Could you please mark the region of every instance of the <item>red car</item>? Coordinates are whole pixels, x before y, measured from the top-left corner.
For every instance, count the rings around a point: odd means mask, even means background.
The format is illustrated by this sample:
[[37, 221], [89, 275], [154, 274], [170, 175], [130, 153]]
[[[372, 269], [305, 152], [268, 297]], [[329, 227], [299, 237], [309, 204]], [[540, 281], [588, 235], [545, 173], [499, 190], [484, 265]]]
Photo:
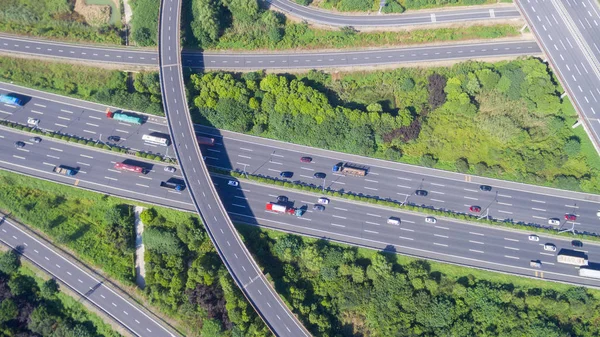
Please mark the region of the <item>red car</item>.
[[565, 214], [565, 219], [569, 221], [575, 221], [577, 218], [577, 216], [573, 214]]
[[468, 209], [472, 212], [475, 213], [479, 213], [481, 211], [481, 207], [477, 206], [472, 206]]
[[301, 157], [300, 160], [301, 162], [306, 163], [310, 163], [312, 162], [312, 158], [310, 157]]

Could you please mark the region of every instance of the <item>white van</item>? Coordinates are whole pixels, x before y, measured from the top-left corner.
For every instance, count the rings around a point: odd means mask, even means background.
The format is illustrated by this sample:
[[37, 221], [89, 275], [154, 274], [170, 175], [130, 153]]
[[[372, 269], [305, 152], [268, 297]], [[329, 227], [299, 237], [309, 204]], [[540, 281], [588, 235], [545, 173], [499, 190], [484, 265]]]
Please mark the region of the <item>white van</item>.
[[389, 219], [388, 217], [387, 224], [394, 225], [400, 225], [401, 221], [401, 219], [396, 217], [390, 217]]
[[433, 217], [429, 216], [431, 217], [426, 217], [425, 220], [426, 223], [430, 223], [435, 224], [437, 221], [438, 220], [434, 217]]

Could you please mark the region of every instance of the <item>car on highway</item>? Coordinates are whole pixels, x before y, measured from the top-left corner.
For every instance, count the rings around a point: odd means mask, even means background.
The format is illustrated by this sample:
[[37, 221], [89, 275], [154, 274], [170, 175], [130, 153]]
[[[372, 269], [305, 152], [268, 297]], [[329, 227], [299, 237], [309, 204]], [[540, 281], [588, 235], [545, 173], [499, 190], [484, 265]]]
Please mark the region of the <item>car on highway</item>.
[[28, 140], [34, 143], [39, 143], [43, 140], [39, 137], [32, 137]]
[[416, 190], [415, 193], [416, 195], [421, 196], [427, 196], [428, 194], [429, 193], [425, 190]]
[[301, 162], [306, 163], [310, 163], [312, 162], [312, 158], [310, 157], [301, 157], [300, 160]]
[[578, 217], [574, 214], [565, 214], [565, 219], [569, 221], [575, 221], [577, 218]]
[[239, 186], [239, 182], [238, 181], [230, 180], [229, 179], [228, 184], [229, 186], [233, 186], [235, 187]]
[[550, 251], [554, 252], [558, 249], [557, 248], [554, 244], [548, 243], [546, 243], [543, 248], [544, 248], [545, 251]]
[[290, 199], [286, 196], [278, 196], [277, 198], [277, 202], [280, 203], [287, 203], [289, 200]]
[[480, 206], [476, 206], [474, 205], [469, 208], [470, 212], [476, 213], [480, 213], [481, 212], [481, 208]]
[[325, 206], [318, 204], [314, 204], [313, 209], [313, 210], [318, 211], [323, 211], [325, 210]]
[[321, 204], [329, 204], [330, 202], [330, 200], [329, 199], [324, 197], [320, 197], [318, 200], [318, 203]]
[[433, 217], [429, 216], [431, 217], [426, 217], [425, 220], [426, 223], [430, 223], [435, 224], [437, 221], [438, 220], [434, 217]]
[[293, 172], [288, 171], [284, 171], [280, 173], [280, 177], [285, 178], [291, 178], [293, 176]]
[[171, 173], [172, 173], [176, 172], [176, 168], [172, 166], [166, 166], [164, 169], [164, 171]]
[[27, 124], [37, 126], [39, 123], [40, 122], [39, 119], [34, 118], [30, 117], [28, 117]]
[[326, 176], [326, 174], [321, 172], [317, 172], [312, 176], [315, 178], [320, 179], [324, 179]]
[[16, 148], [23, 148], [26, 144], [22, 141], [17, 141], [14, 143]]
[[108, 141], [117, 142], [121, 141], [120, 140], [120, 136], [109, 136], [108, 139]]
[[530, 267], [537, 268], [541, 268], [542, 266], [542, 264], [540, 260], [531, 260], [530, 263]]
[[556, 226], [560, 225], [560, 220], [557, 218], [551, 218], [548, 220], [548, 224]]
[[391, 217], [387, 219], [387, 224], [394, 225], [400, 225], [401, 221], [401, 219], [397, 217]]
[[480, 190], [483, 191], [491, 191], [492, 189], [492, 187], [488, 185], [480, 185]]
[[579, 240], [574, 240], [571, 242], [571, 246], [575, 248], [579, 248], [583, 247], [583, 242]]
[[600, 219], [600, 211], [599, 211], [596, 213], [597, 217], [599, 217]]
[[536, 235], [532, 235], [534, 234], [530, 235], [529, 235], [528, 239], [530, 240], [528, 241], [535, 241], [535, 242], [539, 241], [539, 237]]

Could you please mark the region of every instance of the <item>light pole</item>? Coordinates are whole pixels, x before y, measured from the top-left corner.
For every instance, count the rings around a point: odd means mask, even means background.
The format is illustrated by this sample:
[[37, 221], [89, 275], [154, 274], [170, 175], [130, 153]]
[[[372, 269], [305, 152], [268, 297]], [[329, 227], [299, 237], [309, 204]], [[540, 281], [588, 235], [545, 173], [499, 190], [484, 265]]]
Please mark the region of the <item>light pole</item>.
[[244, 174], [247, 179], [248, 179], [248, 176], [246, 170], [246, 166], [249, 164], [244, 164], [243, 174]]
[[323, 180], [323, 184], [322, 188], [323, 194], [325, 191], [325, 185], [326, 179], [324, 176]]

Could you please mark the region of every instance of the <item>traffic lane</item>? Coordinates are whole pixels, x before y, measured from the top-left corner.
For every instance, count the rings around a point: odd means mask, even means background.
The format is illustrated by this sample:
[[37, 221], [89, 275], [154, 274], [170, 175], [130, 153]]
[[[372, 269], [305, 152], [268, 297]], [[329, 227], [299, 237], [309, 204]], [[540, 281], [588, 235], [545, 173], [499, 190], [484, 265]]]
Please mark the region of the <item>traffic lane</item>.
[[[26, 125], [29, 118], [39, 119], [39, 128], [48, 131], [54, 131], [77, 136], [92, 140], [99, 140], [105, 143], [115, 144], [135, 150], [140, 150], [162, 155], [167, 154], [167, 149], [161, 146], [145, 143], [142, 139], [142, 135], [157, 133], [167, 136], [169, 131], [163, 125], [145, 122], [139, 125], [108, 118], [104, 110], [74, 106], [53, 100], [43, 99], [33, 96], [27, 96], [27, 103], [22, 107], [5, 104], [0, 105], [0, 114], [7, 120]], [[4, 84], [0, 84], [0, 94], [16, 93], [18, 95], [23, 95], [18, 91], [4, 89]], [[118, 141], [107, 139], [111, 137], [118, 137]]]
[[384, 49], [375, 49], [367, 51], [328, 52], [310, 53], [280, 54], [246, 54], [238, 53], [234, 54], [216, 53], [192, 54], [184, 53], [183, 66], [211, 69], [272, 69], [295, 68], [332, 67], [385, 64], [474, 58], [483, 57], [527, 55], [539, 54], [540, 50], [534, 41], [517, 41], [515, 42], [499, 42], [420, 47]]
[[21, 37], [13, 36], [0, 36], [0, 48], [5, 51], [67, 59], [83, 59], [91, 61], [107, 63], [116, 63], [138, 65], [147, 65], [156, 66], [158, 62], [156, 52], [136, 50], [131, 48], [104, 47], [73, 44], [51, 41], [37, 40]]
[[[538, 6], [542, 16], [536, 14], [536, 10], [532, 5], [518, 2], [533, 31], [540, 41], [561, 81], [573, 100], [577, 109], [584, 119], [589, 128], [586, 129], [598, 149], [600, 142], [600, 124], [594, 116], [596, 112], [594, 108], [596, 102], [588, 97], [596, 98], [594, 94], [600, 84], [600, 79], [598, 75], [590, 74], [589, 71], [596, 72], [595, 68], [584, 54], [577, 37], [570, 30], [570, 24], [566, 23], [567, 17], [553, 14], [557, 13], [555, 8], [551, 6]], [[548, 19], [549, 27], [542, 23], [542, 18], [551, 16], [552, 20]]]
[[[582, 0], [580, 1], [568, 1], [561, 6], [572, 20], [578, 30], [578, 34], [582, 36], [584, 41], [589, 44], [590, 48], [593, 52], [592, 56], [596, 58], [596, 62], [598, 62], [598, 57], [596, 53], [600, 53], [600, 9], [597, 3], [589, 0]], [[556, 7], [554, 8], [557, 10], [560, 8]]]
[[[502, 219], [511, 219], [528, 223], [537, 223], [541, 225], [548, 225], [548, 219], [556, 218], [564, 223], [564, 215], [568, 213], [576, 214], [579, 218], [576, 226], [582, 230], [597, 231], [598, 219], [596, 215], [598, 208], [596, 203], [565, 198], [492, 187], [492, 192], [481, 191], [480, 185], [467, 181], [454, 181], [442, 178], [409, 172], [398, 172], [380, 167], [370, 168], [367, 177], [347, 177], [331, 172], [331, 167], [341, 160], [313, 155], [309, 152], [299, 153], [276, 147], [248, 143], [227, 137], [222, 139], [223, 146], [206, 147], [206, 161], [209, 165], [229, 169], [245, 170], [252, 174], [258, 174], [279, 178], [280, 172], [287, 171], [295, 173], [289, 180], [298, 181], [322, 186], [323, 180], [314, 178], [316, 172], [326, 173], [325, 186], [334, 189], [392, 199], [401, 202], [406, 202], [469, 213], [469, 206], [481, 206], [483, 215], [489, 208], [491, 217]], [[299, 158], [304, 155], [313, 158], [312, 163], [301, 163]], [[415, 190], [425, 190], [429, 194], [424, 197], [415, 195]], [[358, 162], [357, 164], [367, 166], [367, 164]]]
[[[399, 227], [381, 225], [378, 233], [368, 232], [351, 235], [348, 230], [349, 226], [343, 227], [333, 226], [327, 221], [320, 221], [311, 214], [311, 221], [303, 221], [299, 218], [291, 216], [259, 211], [252, 215], [238, 212], [231, 213], [233, 217], [243, 222], [252, 224], [255, 216], [264, 226], [264, 222], [279, 224], [279, 229], [301, 231], [306, 234], [311, 232], [320, 237], [331, 238], [335, 236], [344, 237], [346, 242], [350, 236], [355, 239], [355, 243], [362, 240], [373, 242], [387, 242], [408, 249], [410, 255], [416, 251], [427, 251], [436, 254], [445, 254], [451, 257], [446, 261], [453, 262], [452, 256], [467, 260], [486, 261], [491, 269], [495, 269], [495, 264], [505, 265], [524, 269], [534, 272], [538, 270], [529, 267], [529, 260], [541, 260], [546, 263], [541, 272], [564, 274], [572, 280], [580, 278], [576, 275], [577, 269], [572, 266], [555, 263], [555, 255], [544, 251], [541, 245], [547, 242], [554, 242], [560, 248], [570, 248], [568, 241], [554, 239], [550, 240], [541, 238], [540, 242], [530, 242], [525, 233], [512, 233], [497, 229], [467, 225], [440, 220], [436, 225], [447, 226], [453, 230], [464, 225], [470, 236], [470, 246], [459, 240], [464, 235], [451, 232], [456, 238], [449, 235], [445, 238], [421, 225], [415, 221], [417, 227], [413, 232], [404, 230]], [[246, 193], [250, 203], [256, 203], [251, 209], [264, 209], [264, 204], [257, 199], [261, 187], [249, 185], [245, 189], [251, 191]], [[585, 250], [591, 250], [590, 259], [600, 256], [600, 250], [592, 245], [586, 245]], [[401, 217], [404, 225], [408, 220], [410, 215], [393, 212], [387, 214], [397, 215]], [[352, 209], [353, 205], [347, 205], [343, 202], [334, 201], [335, 204], [343, 205], [346, 209]], [[353, 215], [347, 223], [360, 222]], [[288, 196], [295, 199], [303, 197], [287, 192]], [[427, 238], [420, 238], [419, 232], [423, 233]], [[485, 244], [483, 249], [476, 239]], [[371, 214], [378, 213], [370, 207]], [[273, 200], [267, 192], [267, 200]], [[592, 284], [598, 286], [598, 282], [593, 280]], [[418, 215], [416, 220], [423, 220]], [[352, 231], [357, 232], [357, 227]]]
[[[316, 203], [316, 198], [296, 193], [281, 193], [289, 198], [288, 206], [299, 208], [308, 206], [308, 211], [300, 218], [289, 215], [264, 210], [265, 204], [269, 202], [276, 202], [277, 197], [272, 190], [264, 190], [243, 184], [239, 187], [227, 186], [226, 179], [213, 178], [219, 185], [219, 190], [222, 198], [227, 206], [228, 211], [237, 215], [251, 217], [254, 212], [258, 212], [257, 216], [270, 218], [275, 217], [289, 217], [309, 222], [313, 225], [325, 228], [344, 228], [344, 233], [356, 237], [366, 237], [373, 235], [394, 236], [406, 240], [420, 242], [424, 246], [432, 249], [431, 245], [447, 246], [451, 253], [456, 254], [465, 247], [469, 247], [470, 252], [478, 252], [488, 251], [494, 254], [499, 254], [502, 258], [516, 254], [538, 260], [542, 255], [555, 256], [544, 251], [539, 246], [554, 240], [543, 238], [537, 242], [529, 240], [528, 234], [503, 231], [497, 229], [481, 230], [476, 227], [451, 222], [441, 219], [435, 224], [424, 222], [425, 216], [406, 213], [399, 213], [382, 209], [370, 209], [359, 207], [343, 202], [333, 201], [327, 205], [325, 211], [312, 211], [312, 205]], [[388, 224], [387, 219], [392, 216], [400, 218], [400, 224]], [[570, 247], [570, 242], [559, 241], [559, 249]], [[550, 265], [555, 262], [550, 260]]]
[[[0, 130], [0, 160], [22, 166], [57, 177], [59, 181], [80, 186], [109, 186], [127, 192], [127, 196], [137, 193], [144, 195], [147, 191], [154, 190], [155, 200], [165, 204], [176, 205], [187, 200], [181, 192], [174, 191], [167, 189], [160, 189], [160, 182], [172, 179], [180, 180], [182, 178], [179, 172], [171, 173], [164, 171], [166, 165], [142, 161], [135, 158], [95, 150], [91, 148], [79, 147], [55, 141], [45, 137], [40, 144], [36, 144], [26, 141], [26, 146], [21, 149], [15, 147], [14, 142], [26, 139], [23, 135], [9, 130]], [[123, 162], [144, 167], [150, 171], [146, 175], [129, 172], [115, 170], [113, 165], [117, 162]], [[63, 176], [52, 172], [53, 168], [59, 165], [64, 165], [74, 168], [79, 168], [77, 174], [71, 177]]]
[[32, 237], [15, 226], [8, 220], [4, 220], [0, 225], [0, 239], [7, 245], [14, 249], [18, 249], [20, 253], [53, 276], [58, 279], [106, 313], [130, 331], [139, 336], [163, 336], [167, 337], [174, 336], [164, 326], [148, 316], [129, 301], [119, 295], [106, 285], [110, 283], [99, 280], [81, 269], [62, 256], [53, 249]]
[[[519, 17], [519, 13], [514, 7], [496, 6], [492, 6], [481, 9], [456, 9], [452, 10], [444, 9], [433, 13], [398, 14], [372, 16], [368, 15], [347, 15], [315, 9], [297, 4], [290, 1], [280, 0], [272, 0], [268, 2], [273, 6], [281, 10], [288, 12], [297, 17], [300, 17], [310, 22], [317, 22], [323, 24], [334, 26], [352, 26], [356, 27], [365, 26], [399, 26], [408, 24], [423, 23], [430, 23], [439, 21], [455, 21], [457, 16], [462, 20], [476, 20], [482, 18], [493, 18], [494, 14], [497, 16], [501, 13], [506, 17]], [[435, 21], [432, 18], [431, 14], [435, 16]]]

